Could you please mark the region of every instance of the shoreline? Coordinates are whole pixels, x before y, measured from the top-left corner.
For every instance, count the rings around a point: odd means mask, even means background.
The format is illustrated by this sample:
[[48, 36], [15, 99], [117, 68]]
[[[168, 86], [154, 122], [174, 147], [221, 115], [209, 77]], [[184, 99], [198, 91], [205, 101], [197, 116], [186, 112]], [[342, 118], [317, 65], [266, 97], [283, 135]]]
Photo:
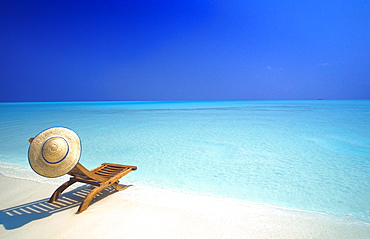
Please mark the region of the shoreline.
[[266, 205], [235, 201], [226, 199], [180, 193], [172, 193], [164, 189], [153, 189], [141, 187], [131, 187], [121, 192], [116, 192], [109, 190], [101, 195], [87, 210], [79, 215], [75, 214], [82, 198], [78, 196], [81, 191], [86, 191], [87, 187], [82, 184], [68, 190], [62, 195], [62, 203], [54, 206], [46, 203], [53, 191], [58, 187], [54, 184], [36, 182], [29, 180], [12, 178], [0, 174], [0, 189], [3, 193], [0, 196], [0, 238], [50, 238], [56, 235], [60, 238], [76, 237], [76, 233], [85, 238], [233, 238], [368, 238], [370, 234], [370, 224], [363, 222], [346, 220], [319, 213], [282, 209]]
[[[168, 199], [170, 194], [174, 199], [188, 197], [197, 198], [205, 198], [243, 205], [255, 205], [278, 210], [298, 212], [321, 215], [332, 218], [351, 222], [362, 223], [370, 226], [370, 220], [363, 218], [346, 215], [329, 213], [327, 212], [301, 209], [281, 206], [260, 202], [249, 201], [247, 200], [229, 197], [220, 196], [206, 193], [202, 193], [185, 190], [178, 188], [170, 188], [151, 185], [147, 186], [145, 182], [135, 182], [135, 180], [130, 180], [129, 175], [125, 177], [121, 183], [125, 183], [127, 178], [127, 183], [132, 184], [131, 191], [129, 199], [147, 204], [150, 204], [169, 205]], [[54, 178], [48, 178], [39, 175], [27, 166], [22, 166], [0, 161], [0, 176], [39, 183], [51, 185], [56, 188], [51, 193], [60, 185], [69, 180], [70, 176], [66, 175]], [[72, 185], [71, 188], [75, 189], [77, 185]], [[163, 197], [163, 199], [161, 195], [167, 195]]]

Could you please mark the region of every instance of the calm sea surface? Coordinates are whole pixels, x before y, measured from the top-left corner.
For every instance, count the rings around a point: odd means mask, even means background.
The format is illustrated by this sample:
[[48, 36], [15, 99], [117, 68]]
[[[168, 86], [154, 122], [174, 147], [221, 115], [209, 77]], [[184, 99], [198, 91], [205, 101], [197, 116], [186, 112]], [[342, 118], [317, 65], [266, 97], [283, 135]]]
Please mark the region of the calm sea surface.
[[323, 212], [335, 215], [370, 220], [370, 100], [336, 101], [225, 101], [203, 102], [83, 102], [61, 103], [0, 103], [0, 161], [11, 165], [29, 167], [27, 158], [28, 144], [27, 139], [36, 135], [44, 129], [55, 126], [64, 126], [73, 130], [80, 136], [82, 143], [82, 154], [80, 162], [89, 168], [94, 168], [104, 162], [118, 163], [138, 166], [138, 171], [129, 175], [130, 183], [171, 189], [270, 204], [288, 208]]

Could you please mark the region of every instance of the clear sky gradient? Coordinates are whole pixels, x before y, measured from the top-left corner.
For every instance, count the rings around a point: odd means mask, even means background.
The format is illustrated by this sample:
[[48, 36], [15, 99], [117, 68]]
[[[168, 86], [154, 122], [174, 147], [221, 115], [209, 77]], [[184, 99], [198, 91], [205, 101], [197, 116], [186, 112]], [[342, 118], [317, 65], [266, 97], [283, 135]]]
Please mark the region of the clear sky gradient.
[[0, 101], [68, 101], [91, 100], [226, 100], [325, 99], [370, 99], [370, 0], [301, 0], [261, 0], [255, 1], [233, 0], [143, 1], [139, 0], [73, 1], [36, 0], [32, 1], [2, 0], [0, 6]]

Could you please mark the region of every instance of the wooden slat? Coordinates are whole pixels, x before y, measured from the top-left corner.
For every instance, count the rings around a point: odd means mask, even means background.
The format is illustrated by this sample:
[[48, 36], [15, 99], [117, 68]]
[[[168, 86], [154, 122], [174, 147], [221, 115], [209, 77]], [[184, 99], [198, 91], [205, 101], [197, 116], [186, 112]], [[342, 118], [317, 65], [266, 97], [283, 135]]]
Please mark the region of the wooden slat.
[[101, 184], [101, 182], [90, 180], [81, 179], [77, 179], [78, 183], [79, 182], [85, 183], [97, 186], [100, 186]]

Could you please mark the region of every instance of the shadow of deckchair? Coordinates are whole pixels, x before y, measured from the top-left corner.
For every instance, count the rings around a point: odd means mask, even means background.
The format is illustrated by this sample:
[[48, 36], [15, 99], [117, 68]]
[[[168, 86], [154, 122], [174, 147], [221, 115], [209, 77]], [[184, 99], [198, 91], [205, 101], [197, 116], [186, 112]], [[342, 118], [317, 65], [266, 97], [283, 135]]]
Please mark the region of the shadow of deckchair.
[[[6, 209], [0, 210], [0, 223], [8, 230], [19, 228], [32, 221], [40, 219], [45, 218], [61, 211], [63, 211], [79, 206], [84, 199], [95, 187], [89, 185], [85, 185], [77, 188], [71, 191], [64, 193], [56, 202], [49, 203], [49, 198], [47, 198], [24, 204], [18, 206], [12, 207]], [[92, 204], [118, 191], [113, 188], [109, 186], [95, 196], [91, 203]]]

